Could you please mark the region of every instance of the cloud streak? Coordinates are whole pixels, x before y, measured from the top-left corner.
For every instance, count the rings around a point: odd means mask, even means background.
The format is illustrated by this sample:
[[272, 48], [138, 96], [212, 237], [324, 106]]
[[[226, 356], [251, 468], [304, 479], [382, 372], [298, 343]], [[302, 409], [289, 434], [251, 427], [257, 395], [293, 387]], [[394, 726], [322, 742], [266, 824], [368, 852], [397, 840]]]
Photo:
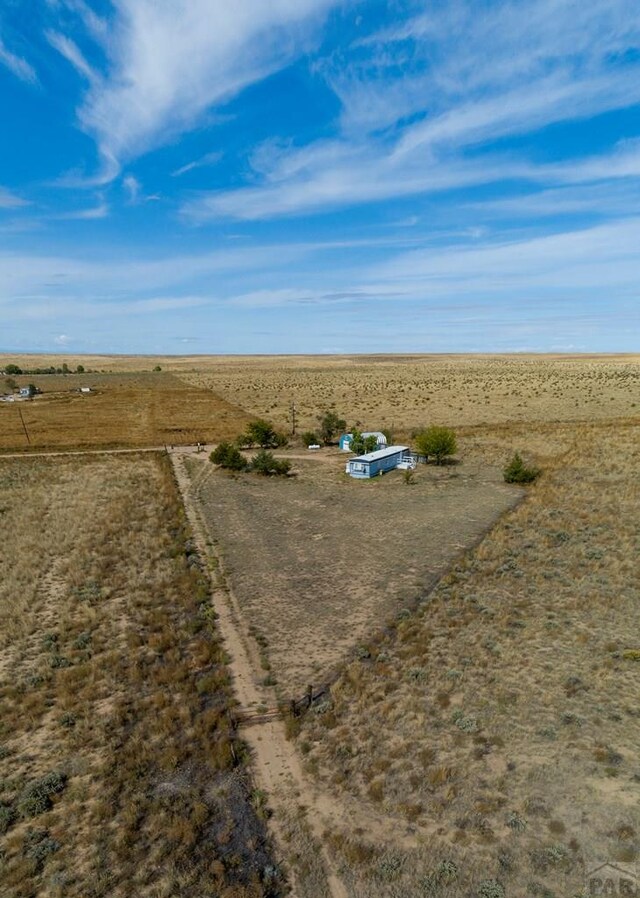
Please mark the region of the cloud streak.
[[31, 64], [25, 59], [9, 50], [0, 36], [0, 63], [10, 70], [16, 77], [25, 82], [31, 84], [36, 84], [38, 81], [37, 73]]
[[640, 104], [640, 65], [632, 53], [640, 44], [640, 25], [631, 0], [595, 0], [585, 9], [572, 0], [527, 0], [523, 3], [498, 2], [479, 12], [477, 4], [449, 3], [397, 26], [368, 37], [350, 62], [324, 60], [316, 67], [342, 102], [341, 133], [332, 140], [274, 150], [272, 142], [251, 157], [253, 184], [231, 190], [203, 193], [185, 202], [183, 212], [200, 223], [221, 216], [249, 220], [310, 213], [333, 208], [515, 179], [583, 181], [638, 175], [636, 147], [609, 159], [609, 150], [572, 175], [568, 166], [541, 165], [507, 149], [506, 141], [529, 136], [549, 126], [578, 121]]

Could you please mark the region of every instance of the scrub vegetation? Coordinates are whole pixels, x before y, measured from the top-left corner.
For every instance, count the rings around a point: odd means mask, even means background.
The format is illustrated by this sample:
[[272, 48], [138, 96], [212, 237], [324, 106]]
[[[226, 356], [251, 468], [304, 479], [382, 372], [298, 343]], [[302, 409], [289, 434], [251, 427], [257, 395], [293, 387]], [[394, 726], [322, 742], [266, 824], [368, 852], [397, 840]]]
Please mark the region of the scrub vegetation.
[[[465, 556], [421, 602], [416, 614], [400, 616], [386, 634], [364, 643], [361, 652], [346, 666], [321, 708], [305, 716], [298, 739], [309, 771], [330, 792], [367, 805], [371, 816], [394, 820], [399, 837], [383, 846], [355, 824], [333, 838], [334, 848], [351, 895], [456, 896], [582, 896], [587, 871], [605, 858], [614, 864], [635, 865], [640, 855], [640, 770], [637, 753], [640, 731], [638, 675], [640, 604], [637, 563], [640, 551], [640, 496], [636, 477], [640, 461], [640, 424], [631, 421], [597, 426], [560, 426], [547, 434], [548, 464], [524, 502], [504, 517], [481, 544]], [[467, 443], [466, 450], [498, 458], [519, 429], [500, 438], [486, 430]]]
[[217, 636], [206, 578], [190, 537], [167, 458], [158, 455], [0, 461], [0, 514], [2, 522], [0, 569], [0, 891], [5, 898], [131, 896], [199, 896], [211, 894], [234, 898], [280, 895], [278, 876], [267, 841], [263, 811], [254, 804], [244, 745], [238, 741], [228, 714], [233, 701], [225, 654]]

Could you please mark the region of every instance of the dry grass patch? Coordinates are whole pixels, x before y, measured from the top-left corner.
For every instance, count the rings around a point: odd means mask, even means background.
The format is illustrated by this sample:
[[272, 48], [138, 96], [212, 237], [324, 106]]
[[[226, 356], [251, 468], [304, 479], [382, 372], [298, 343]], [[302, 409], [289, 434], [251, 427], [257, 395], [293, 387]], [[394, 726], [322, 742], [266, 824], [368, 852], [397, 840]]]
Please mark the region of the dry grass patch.
[[[397, 852], [397, 872], [387, 884], [377, 885], [368, 866], [355, 873], [353, 894], [479, 896], [483, 881], [499, 882], [506, 896], [541, 895], [558, 898], [582, 894], [585, 865], [602, 859], [635, 864], [640, 852], [640, 770], [637, 753], [640, 731], [637, 665], [629, 653], [637, 650], [640, 616], [637, 565], [640, 549], [640, 497], [637, 483], [640, 425], [575, 427], [569, 450], [565, 447], [572, 428], [562, 428], [555, 448], [564, 450], [523, 504], [506, 516], [485, 540], [448, 574], [414, 615], [401, 622], [373, 655], [351, 663], [333, 688], [328, 713], [306, 715], [301, 732], [310, 769], [334, 790], [355, 796], [398, 821], [398, 832], [413, 830], [425, 849]], [[455, 883], [438, 885], [436, 871], [443, 858], [456, 865]], [[339, 850], [345, 868], [352, 869], [343, 850]]]
[[224, 652], [215, 632], [207, 585], [192, 550], [168, 460], [161, 456], [129, 456], [98, 459], [0, 461], [2, 528], [0, 592], [0, 705], [0, 878], [6, 898], [130, 896], [200, 896], [214, 893], [234, 898], [280, 894], [263, 824], [250, 799], [251, 788], [244, 766], [244, 747], [236, 738], [227, 713], [233, 702]]
[[[34, 450], [68, 448], [115, 447], [136, 447], [218, 441], [234, 436], [244, 428], [248, 418], [236, 405], [215, 395], [209, 390], [189, 385], [169, 373], [133, 374], [120, 373], [104, 374], [23, 376], [15, 379], [21, 384], [33, 383], [43, 391], [41, 395], [27, 402], [0, 403], [0, 450]], [[78, 393], [80, 386], [89, 386], [93, 391], [89, 394]], [[30, 442], [25, 435], [19, 412], [23, 415]]]

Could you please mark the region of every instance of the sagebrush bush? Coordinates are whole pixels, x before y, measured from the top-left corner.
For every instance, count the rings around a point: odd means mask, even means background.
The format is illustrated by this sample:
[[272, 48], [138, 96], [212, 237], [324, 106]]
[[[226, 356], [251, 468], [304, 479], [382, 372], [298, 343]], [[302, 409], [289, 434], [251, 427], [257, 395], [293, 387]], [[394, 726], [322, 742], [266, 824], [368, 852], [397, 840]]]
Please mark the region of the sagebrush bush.
[[15, 809], [10, 804], [0, 803], [0, 834], [4, 834], [16, 820], [17, 816]]
[[25, 787], [18, 799], [17, 805], [18, 811], [22, 817], [34, 817], [48, 810], [52, 805], [51, 796], [62, 792], [66, 785], [67, 775], [54, 771], [33, 781]]

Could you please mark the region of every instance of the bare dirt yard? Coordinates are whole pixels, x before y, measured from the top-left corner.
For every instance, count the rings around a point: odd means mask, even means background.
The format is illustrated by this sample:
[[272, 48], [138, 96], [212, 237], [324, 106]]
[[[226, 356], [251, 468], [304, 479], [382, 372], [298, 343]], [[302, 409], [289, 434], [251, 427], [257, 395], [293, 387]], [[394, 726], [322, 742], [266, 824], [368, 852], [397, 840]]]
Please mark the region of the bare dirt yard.
[[0, 460], [0, 874], [2, 898], [128, 898], [132, 896], [197, 898], [214, 893], [235, 898], [265, 898], [281, 894], [261, 811], [247, 770], [245, 745], [238, 741], [227, 712], [234, 704], [225, 653], [213, 622], [208, 585], [192, 547], [168, 458], [150, 454], [93, 458]]
[[209, 475], [200, 479], [197, 493], [211, 533], [215, 536], [236, 597], [267, 652], [272, 671], [283, 695], [294, 695], [310, 684], [322, 682], [341, 660], [405, 608], [411, 608], [448, 568], [454, 558], [480, 538], [504, 511], [519, 501], [523, 491], [503, 483], [498, 469], [480, 462], [438, 467], [422, 465], [409, 485], [398, 471], [370, 481], [356, 481], [344, 474], [345, 455], [335, 450], [309, 459], [294, 457], [295, 477], [268, 479], [249, 474], [233, 476], [214, 468], [208, 460], [193, 463], [194, 476], [199, 477], [202, 464], [210, 467]]

